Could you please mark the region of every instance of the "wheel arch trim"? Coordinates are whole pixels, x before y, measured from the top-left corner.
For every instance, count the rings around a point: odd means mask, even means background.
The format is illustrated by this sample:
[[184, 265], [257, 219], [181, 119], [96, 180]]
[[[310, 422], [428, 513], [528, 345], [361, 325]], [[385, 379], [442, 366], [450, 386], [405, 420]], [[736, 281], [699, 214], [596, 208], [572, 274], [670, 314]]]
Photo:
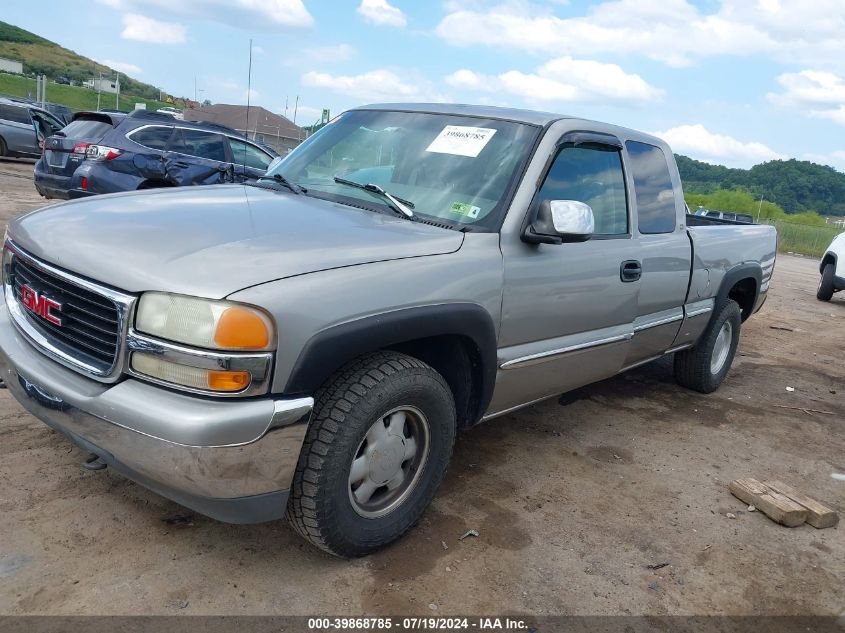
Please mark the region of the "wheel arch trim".
[[[740, 282], [746, 279], [750, 279], [754, 281], [755, 285], [754, 295], [751, 305], [751, 312], [757, 303], [762, 283], [762, 268], [760, 264], [756, 263], [746, 263], [740, 264], [728, 270], [722, 280], [718, 291], [715, 298], [715, 302], [713, 314], [713, 319], [728, 298], [730, 291]], [[746, 315], [743, 309], [743, 321], [751, 314]]]
[[837, 254], [831, 251], [827, 251], [823, 256], [820, 262], [819, 267], [819, 274], [823, 273], [825, 267], [828, 263], [832, 263], [834, 265], [834, 269], [836, 269], [838, 265], [838, 259]]
[[364, 354], [418, 340], [441, 336], [460, 336], [474, 343], [480, 362], [479, 415], [485, 411], [492, 397], [497, 368], [497, 334], [492, 315], [482, 306], [472, 303], [447, 303], [398, 309], [331, 326], [312, 336], [303, 347], [286, 382], [284, 394], [312, 394], [334, 373], [346, 363]]

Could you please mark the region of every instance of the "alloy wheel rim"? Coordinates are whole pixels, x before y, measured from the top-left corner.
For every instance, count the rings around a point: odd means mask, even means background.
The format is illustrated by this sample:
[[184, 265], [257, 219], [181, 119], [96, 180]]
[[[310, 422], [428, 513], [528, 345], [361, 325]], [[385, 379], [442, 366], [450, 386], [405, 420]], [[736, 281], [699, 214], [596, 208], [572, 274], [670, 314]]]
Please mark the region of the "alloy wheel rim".
[[416, 486], [427, 462], [430, 445], [430, 430], [428, 420], [420, 410], [410, 405], [404, 405], [393, 409], [378, 418], [370, 427], [356, 450], [349, 472], [348, 483], [349, 499], [357, 514], [367, 518], [377, 518], [388, 514], [404, 502]]
[[716, 375], [722, 370], [729, 355], [732, 341], [732, 326], [730, 321], [725, 321], [721, 327], [715, 343], [710, 365], [711, 374]]

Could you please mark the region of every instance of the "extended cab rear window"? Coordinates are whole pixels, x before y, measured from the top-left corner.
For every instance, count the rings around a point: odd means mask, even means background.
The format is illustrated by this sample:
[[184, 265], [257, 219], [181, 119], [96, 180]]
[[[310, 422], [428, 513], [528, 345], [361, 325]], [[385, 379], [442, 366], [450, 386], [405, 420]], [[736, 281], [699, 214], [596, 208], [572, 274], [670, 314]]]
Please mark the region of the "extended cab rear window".
[[677, 219], [674, 191], [666, 157], [659, 147], [642, 142], [628, 141], [626, 146], [630, 161], [630, 165], [635, 187], [638, 215], [638, 226], [640, 233], [647, 234], [670, 233], [675, 230]]
[[79, 118], [68, 124], [63, 130], [66, 138], [99, 140], [112, 128], [111, 124], [99, 119]]

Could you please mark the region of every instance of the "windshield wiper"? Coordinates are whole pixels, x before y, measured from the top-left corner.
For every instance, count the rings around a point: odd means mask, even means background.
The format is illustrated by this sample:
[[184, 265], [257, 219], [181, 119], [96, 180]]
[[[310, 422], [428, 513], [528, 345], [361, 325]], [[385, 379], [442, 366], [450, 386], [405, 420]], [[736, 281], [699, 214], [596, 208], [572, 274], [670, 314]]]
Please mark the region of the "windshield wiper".
[[279, 173], [275, 173], [271, 176], [262, 176], [259, 180], [270, 178], [272, 178], [274, 181], [287, 188], [294, 193], [299, 195], [306, 192], [306, 189], [290, 181]]
[[413, 209], [414, 205], [412, 202], [392, 195], [381, 187], [373, 183], [368, 183], [364, 184], [343, 178], [335, 176], [333, 180], [337, 183], [354, 187], [377, 195], [388, 202], [388, 206], [402, 215], [410, 219], [414, 217]]

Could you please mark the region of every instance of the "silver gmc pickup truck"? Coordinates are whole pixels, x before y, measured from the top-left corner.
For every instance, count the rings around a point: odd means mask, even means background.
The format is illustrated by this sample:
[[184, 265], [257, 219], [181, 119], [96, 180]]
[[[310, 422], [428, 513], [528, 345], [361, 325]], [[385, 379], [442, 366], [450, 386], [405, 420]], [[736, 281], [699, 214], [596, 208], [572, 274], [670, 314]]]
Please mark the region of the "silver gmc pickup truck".
[[55, 205], [22, 216], [9, 225], [3, 251], [3, 301], [0, 310], [0, 364], [7, 387], [26, 409], [89, 453], [87, 467], [112, 469], [189, 508], [223, 521], [242, 523], [288, 518], [300, 534], [327, 552], [346, 557], [366, 554], [400, 537], [422, 516], [445, 473], [457, 431], [672, 353], [678, 384], [705, 393], [716, 390], [732, 365], [742, 323], [763, 305], [777, 253], [772, 227], [718, 222], [687, 215], [672, 151], [658, 138], [620, 127], [547, 113], [459, 105], [401, 105], [364, 106], [342, 114], [269, 169], [258, 183], [123, 193]]

